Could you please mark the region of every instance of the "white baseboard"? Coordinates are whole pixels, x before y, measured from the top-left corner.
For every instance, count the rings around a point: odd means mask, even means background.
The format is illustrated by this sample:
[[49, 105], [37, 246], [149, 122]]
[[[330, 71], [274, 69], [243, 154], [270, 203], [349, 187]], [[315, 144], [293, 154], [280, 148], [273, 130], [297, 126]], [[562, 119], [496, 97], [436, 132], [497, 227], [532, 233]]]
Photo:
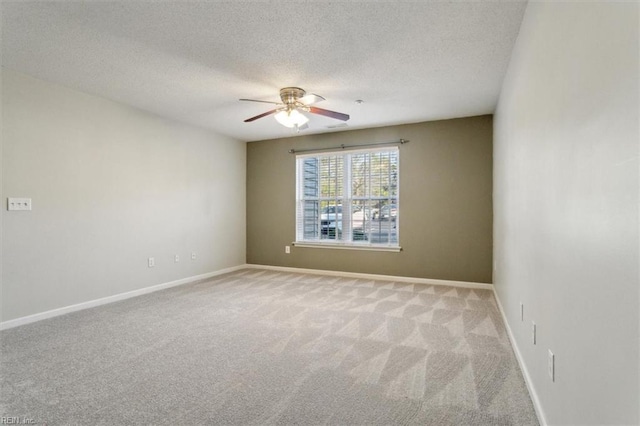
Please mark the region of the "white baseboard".
[[136, 290], [51, 310], [6, 321], [0, 323], [0, 331], [77, 311], [123, 300], [200, 280], [247, 268], [254, 269], [263, 269], [286, 272], [349, 277], [354, 278], [382, 280], [401, 282], [451, 286], [458, 287], [493, 290], [493, 284], [419, 278], [371, 274], [298, 268], [250, 264], [243, 264], [221, 270], [181, 279]]
[[132, 291], [76, 304], [10, 320], [0, 323], [0, 330], [3, 330], [35, 322], [69, 313], [94, 307], [123, 300], [169, 288], [201, 280], [247, 268], [245, 264], [240, 265], [216, 271], [185, 278]]
[[494, 290], [494, 295], [504, 323], [517, 360], [524, 377], [526, 385], [529, 391], [538, 420], [541, 426], [547, 426], [548, 424], [546, 417], [542, 408], [540, 400], [533, 384], [532, 380], [511, 329], [497, 292]]
[[264, 269], [285, 272], [300, 273], [320, 275], [339, 276], [355, 278], [392, 281], [401, 282], [435, 285], [440, 285], [467, 288], [493, 290], [493, 284], [458, 281], [419, 278], [360, 273], [311, 269], [265, 265], [253, 264], [248, 264], [244, 267], [255, 269]]

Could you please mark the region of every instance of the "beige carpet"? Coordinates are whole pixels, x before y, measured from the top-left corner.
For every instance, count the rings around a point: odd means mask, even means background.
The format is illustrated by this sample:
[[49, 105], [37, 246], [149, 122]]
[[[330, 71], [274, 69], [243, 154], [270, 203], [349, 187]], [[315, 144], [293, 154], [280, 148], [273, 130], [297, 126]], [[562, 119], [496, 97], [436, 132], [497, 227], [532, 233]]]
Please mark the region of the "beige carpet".
[[1, 332], [1, 396], [0, 415], [27, 418], [45, 424], [180, 424], [301, 424], [537, 425], [533, 408], [491, 291], [256, 270], [243, 270], [231, 274], [20, 327]]

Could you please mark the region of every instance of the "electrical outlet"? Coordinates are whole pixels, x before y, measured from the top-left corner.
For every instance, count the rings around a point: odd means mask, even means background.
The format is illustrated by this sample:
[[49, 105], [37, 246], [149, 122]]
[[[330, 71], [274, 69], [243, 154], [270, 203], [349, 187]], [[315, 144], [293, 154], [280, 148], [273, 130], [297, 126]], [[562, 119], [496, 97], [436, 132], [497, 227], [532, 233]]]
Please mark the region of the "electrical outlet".
[[174, 258], [174, 262], [177, 262], [175, 263], [179, 262], [180, 258], [179, 260], [179, 256], [177, 253]]
[[196, 260], [196, 252], [191, 252], [191, 260]]
[[155, 259], [153, 257], [149, 257], [151, 258], [148, 258], [148, 267], [151, 268], [155, 266]]
[[551, 350], [548, 350], [548, 374], [553, 383], [554, 381], [555, 383], [555, 357]]
[[20, 210], [23, 211], [28, 211], [32, 210], [32, 202], [31, 198], [7, 198], [7, 209], [10, 211]]
[[290, 246], [285, 246], [285, 252], [286, 254], [290, 254]]
[[535, 346], [536, 342], [536, 323], [532, 321], [532, 342]]
[[520, 302], [520, 313], [521, 321], [524, 321], [524, 306], [522, 302]]

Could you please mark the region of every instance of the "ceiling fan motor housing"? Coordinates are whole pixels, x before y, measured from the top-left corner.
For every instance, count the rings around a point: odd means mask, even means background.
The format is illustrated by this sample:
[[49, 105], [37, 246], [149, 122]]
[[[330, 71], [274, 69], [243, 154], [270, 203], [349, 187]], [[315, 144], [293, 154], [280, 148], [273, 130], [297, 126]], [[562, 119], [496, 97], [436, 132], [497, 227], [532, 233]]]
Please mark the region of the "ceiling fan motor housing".
[[295, 104], [297, 100], [303, 97], [307, 93], [303, 89], [296, 87], [287, 87], [280, 90], [280, 95], [281, 99], [284, 104], [289, 105]]

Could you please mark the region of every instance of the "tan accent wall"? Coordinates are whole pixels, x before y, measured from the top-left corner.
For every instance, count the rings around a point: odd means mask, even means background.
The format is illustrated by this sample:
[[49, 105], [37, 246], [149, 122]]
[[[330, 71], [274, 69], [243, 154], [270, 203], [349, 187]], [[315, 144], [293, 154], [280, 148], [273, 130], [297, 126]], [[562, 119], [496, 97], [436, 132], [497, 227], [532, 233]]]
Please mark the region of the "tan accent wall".
[[[247, 263], [256, 264], [475, 282], [491, 283], [492, 278], [492, 115], [306, 136], [247, 143]], [[285, 247], [295, 241], [295, 157], [287, 150], [338, 146], [342, 144], [359, 144], [394, 141], [403, 138], [411, 142], [400, 147], [400, 244], [403, 249], [400, 253], [291, 247], [291, 254], [285, 254]]]

